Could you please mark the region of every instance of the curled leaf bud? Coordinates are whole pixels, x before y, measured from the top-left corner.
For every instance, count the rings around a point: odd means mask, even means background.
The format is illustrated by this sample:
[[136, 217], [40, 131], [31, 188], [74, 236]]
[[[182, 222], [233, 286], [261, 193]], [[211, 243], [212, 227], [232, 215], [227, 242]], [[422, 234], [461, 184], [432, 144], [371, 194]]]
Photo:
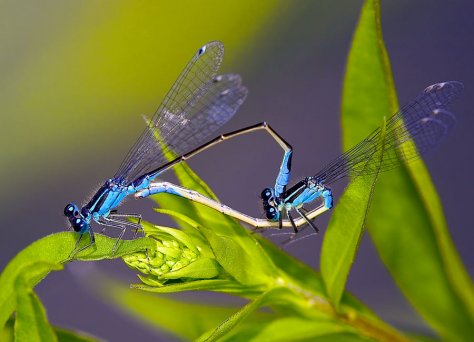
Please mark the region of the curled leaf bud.
[[179, 279], [183, 280], [190, 279], [208, 279], [217, 276], [221, 269], [218, 263], [214, 260], [213, 255], [210, 259], [208, 250], [203, 256], [202, 249], [195, 245], [200, 241], [180, 230], [164, 227], [146, 225], [146, 230], [148, 237], [153, 238], [156, 242], [156, 248], [145, 252], [139, 252], [123, 256], [123, 260], [127, 266], [140, 272], [140, 279], [149, 286], [161, 286], [171, 279]]

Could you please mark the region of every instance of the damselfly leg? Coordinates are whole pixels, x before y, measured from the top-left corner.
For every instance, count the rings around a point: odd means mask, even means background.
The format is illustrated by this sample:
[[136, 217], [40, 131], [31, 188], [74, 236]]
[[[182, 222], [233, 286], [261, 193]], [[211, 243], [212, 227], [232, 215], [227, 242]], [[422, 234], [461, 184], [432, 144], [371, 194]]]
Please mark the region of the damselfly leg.
[[[134, 231], [134, 237], [135, 239], [139, 231], [141, 232], [144, 237], [145, 233], [143, 228], [141, 224], [142, 216], [141, 214], [132, 213], [128, 214], [121, 213], [117, 213], [117, 211], [112, 211], [108, 216], [109, 219], [114, 222], [123, 224], [130, 227], [135, 228]], [[131, 219], [137, 220], [135, 221], [137, 222], [132, 222]]]
[[74, 257], [80, 252], [86, 249], [95, 244], [95, 237], [93, 232], [90, 228], [88, 231], [90, 242], [84, 246], [78, 249], [78, 247], [82, 238], [85, 233], [80, 233], [80, 235], [77, 241], [76, 242], [74, 249], [72, 250], [68, 256], [68, 259], [72, 259]]
[[307, 217], [306, 214], [308, 211], [303, 207], [299, 208], [295, 208], [296, 212], [302, 217], [303, 217], [309, 226], [317, 233], [319, 233], [319, 230], [314, 223], [314, 222]]
[[120, 231], [112, 250], [112, 255], [114, 255], [119, 243], [126, 231], [127, 227], [125, 224], [116, 222], [115, 220], [112, 220], [105, 217], [101, 217], [97, 222], [98, 224], [103, 226], [106, 228], [114, 228], [119, 230]]

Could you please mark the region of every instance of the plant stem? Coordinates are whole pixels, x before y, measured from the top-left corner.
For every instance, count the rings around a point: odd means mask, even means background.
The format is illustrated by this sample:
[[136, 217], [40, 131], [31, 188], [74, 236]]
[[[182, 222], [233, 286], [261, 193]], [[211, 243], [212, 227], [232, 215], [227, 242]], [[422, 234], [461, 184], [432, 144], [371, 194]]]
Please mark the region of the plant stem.
[[360, 313], [354, 311], [350, 311], [345, 313], [338, 313], [336, 317], [339, 320], [347, 324], [352, 326], [360, 332], [361, 334], [377, 341], [386, 342], [394, 341], [401, 342], [407, 342], [410, 340], [400, 332], [386, 323], [378, 319], [367, 317]]
[[409, 340], [403, 333], [392, 327], [375, 316], [370, 317], [345, 306], [341, 306], [341, 310], [337, 311], [333, 305], [324, 297], [309, 290], [303, 288], [291, 281], [285, 281], [280, 278], [277, 282], [278, 286], [282, 286], [295, 293], [305, 302], [305, 308], [310, 307], [314, 309], [319, 314], [325, 314], [356, 329], [361, 335], [380, 342], [408, 342]]

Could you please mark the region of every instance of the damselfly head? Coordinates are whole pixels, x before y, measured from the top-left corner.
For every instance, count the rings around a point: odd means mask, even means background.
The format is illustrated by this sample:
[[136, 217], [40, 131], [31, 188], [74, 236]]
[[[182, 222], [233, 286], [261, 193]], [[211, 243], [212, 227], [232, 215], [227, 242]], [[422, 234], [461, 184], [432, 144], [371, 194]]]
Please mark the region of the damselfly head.
[[273, 188], [266, 188], [262, 191], [261, 196], [265, 213], [266, 216], [268, 220], [276, 221], [279, 219], [280, 215], [279, 211], [277, 207], [277, 201], [275, 197], [275, 193]]
[[79, 214], [79, 209], [76, 204], [70, 203], [66, 205], [66, 206], [64, 209], [64, 215], [67, 217], [77, 217]]

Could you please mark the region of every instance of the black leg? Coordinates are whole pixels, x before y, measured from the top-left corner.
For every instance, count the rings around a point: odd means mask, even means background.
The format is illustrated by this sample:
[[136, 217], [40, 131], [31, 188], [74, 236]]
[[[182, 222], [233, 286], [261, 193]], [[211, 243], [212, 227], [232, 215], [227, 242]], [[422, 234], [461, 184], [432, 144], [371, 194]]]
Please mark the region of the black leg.
[[112, 250], [112, 255], [114, 255], [117, 248], [118, 244], [122, 238], [126, 230], [126, 226], [125, 228], [124, 226], [119, 235], [119, 236], [116, 241]]
[[78, 246], [83, 236], [83, 233], [81, 233], [77, 241], [76, 242], [74, 249], [74, 250], [77, 249]]
[[[114, 212], [110, 214], [107, 218], [108, 221], [123, 225], [129, 226], [135, 228], [135, 232], [134, 237], [135, 239], [139, 231], [141, 231], [143, 236], [145, 236], [145, 233], [143, 228], [140, 223], [142, 218], [141, 214], [118, 214], [115, 210]], [[128, 218], [133, 218], [137, 219], [137, 222], [131, 222], [126, 219]]]
[[[143, 228], [140, 223], [142, 218], [141, 214], [118, 214], [116, 210], [110, 212], [112, 213], [107, 217], [113, 222], [120, 223], [124, 225], [129, 225], [127, 226], [135, 227], [134, 235], [134, 239], [137, 237], [138, 231], [141, 231], [143, 237], [146, 237], [145, 232]], [[136, 218], [137, 222], [136, 223], [128, 221], [129, 220], [121, 220], [121, 218]], [[148, 249], [145, 250], [147, 261], [150, 262], [149, 254], [148, 253]], [[122, 233], [119, 239], [123, 236], [123, 233]], [[115, 251], [116, 246], [114, 246], [114, 253]], [[118, 241], [117, 240], [116, 244], [117, 246]]]
[[95, 244], [95, 237], [93, 232], [92, 229], [89, 229], [90, 243], [84, 246], [77, 250], [77, 248], [84, 234], [82, 232], [76, 243], [75, 247], [68, 257], [69, 259], [72, 258], [82, 251], [86, 249]]
[[319, 230], [313, 222], [307, 217], [302, 209], [305, 209], [303, 208], [299, 208], [301, 209], [296, 208], [295, 209], [301, 217], [303, 217], [310, 227], [317, 233], [319, 233]]
[[79, 244], [83, 236], [83, 233], [81, 233], [75, 244], [75, 246], [68, 256], [69, 259], [76, 255], [77, 253], [76, 251]]
[[297, 232], [298, 234], [298, 230], [293, 218], [290, 212], [291, 211], [287, 211], [287, 215], [289, 219], [294, 230], [295, 235]]
[[112, 250], [112, 255], [114, 255], [117, 248], [118, 244], [122, 238], [126, 230], [126, 226], [123, 225], [114, 221], [110, 220], [106, 218], [101, 219], [96, 222], [98, 223], [105, 226], [115, 228], [120, 230], [119, 236], [116, 241]]

